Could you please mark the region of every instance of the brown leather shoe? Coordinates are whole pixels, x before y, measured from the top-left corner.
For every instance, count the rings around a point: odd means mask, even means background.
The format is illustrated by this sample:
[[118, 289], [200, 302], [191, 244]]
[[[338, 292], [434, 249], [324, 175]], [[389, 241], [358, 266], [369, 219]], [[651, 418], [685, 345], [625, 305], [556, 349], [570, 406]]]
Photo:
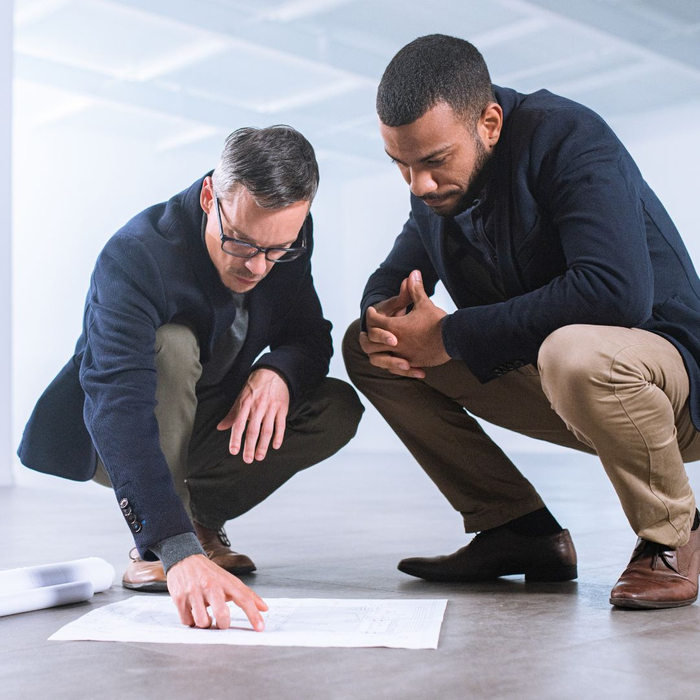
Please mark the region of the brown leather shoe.
[[209, 559], [227, 571], [235, 575], [240, 575], [254, 572], [257, 568], [250, 558], [243, 554], [230, 550], [230, 543], [223, 527], [217, 530], [207, 528], [194, 521], [195, 532], [205, 552]]
[[647, 609], [682, 607], [694, 603], [698, 596], [698, 580], [700, 572], [700, 529], [691, 532], [689, 542], [676, 550], [644, 539], [639, 538], [629, 564], [611, 591], [610, 603], [615, 606], [624, 608]]
[[136, 548], [132, 548], [129, 555], [132, 560], [124, 574], [122, 580], [123, 587], [144, 592], [167, 592], [167, 579], [162, 565], [160, 561], [148, 562], [141, 559], [138, 554]]
[[526, 536], [511, 532], [503, 527], [478, 533], [468, 545], [449, 555], [430, 558], [412, 558], [402, 560], [397, 567], [400, 571], [430, 581], [457, 582], [472, 582], [492, 580], [502, 576], [524, 573], [526, 581], [550, 582], [571, 580], [577, 578], [577, 559], [575, 549], [568, 530], [563, 530], [557, 534], [545, 536]]

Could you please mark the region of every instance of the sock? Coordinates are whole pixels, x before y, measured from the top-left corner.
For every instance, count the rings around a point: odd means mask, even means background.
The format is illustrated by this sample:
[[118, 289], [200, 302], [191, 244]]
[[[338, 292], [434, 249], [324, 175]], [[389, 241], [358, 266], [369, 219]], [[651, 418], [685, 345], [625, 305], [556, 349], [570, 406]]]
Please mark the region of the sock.
[[691, 530], [693, 531], [697, 530], [700, 525], [700, 513], [697, 508], [695, 512], [694, 521]]
[[546, 506], [542, 508], [505, 523], [502, 527], [512, 532], [526, 536], [545, 536], [559, 533], [563, 529]]

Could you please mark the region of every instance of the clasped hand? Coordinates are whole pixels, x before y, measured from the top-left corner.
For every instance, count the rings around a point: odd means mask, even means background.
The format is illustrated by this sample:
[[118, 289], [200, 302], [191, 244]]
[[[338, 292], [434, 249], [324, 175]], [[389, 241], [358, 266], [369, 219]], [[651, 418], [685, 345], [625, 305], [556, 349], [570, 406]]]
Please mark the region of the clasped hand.
[[[421, 379], [425, 378], [425, 372], [420, 368], [440, 365], [450, 360], [442, 341], [441, 320], [448, 314], [433, 303], [425, 292], [420, 271], [414, 270], [402, 283], [398, 295], [367, 309], [366, 320], [367, 332], [360, 333], [360, 344], [373, 365], [386, 369], [394, 374]], [[414, 307], [408, 311], [410, 303]]]
[[251, 373], [232, 407], [226, 416], [216, 427], [221, 431], [231, 429], [229, 447], [231, 454], [238, 455], [245, 432], [245, 444], [242, 457], [244, 462], [250, 464], [255, 460], [264, 460], [271, 442], [273, 449], [279, 449], [283, 442], [290, 399], [289, 391], [286, 381], [274, 370], [262, 368]]

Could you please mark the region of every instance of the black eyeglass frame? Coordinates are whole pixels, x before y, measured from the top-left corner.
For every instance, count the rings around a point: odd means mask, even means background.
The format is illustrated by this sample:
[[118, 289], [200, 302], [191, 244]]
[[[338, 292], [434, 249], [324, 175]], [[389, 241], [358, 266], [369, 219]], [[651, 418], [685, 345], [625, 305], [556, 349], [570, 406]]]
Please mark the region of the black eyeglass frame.
[[[306, 243], [306, 235], [302, 227], [302, 237], [301, 246], [285, 248], [283, 247], [263, 247], [234, 238], [225, 235], [223, 225], [220, 203], [215, 192], [214, 196], [217, 212], [217, 216], [220, 230], [221, 248], [223, 252], [233, 257], [244, 259], [252, 259], [262, 252], [266, 260], [273, 263], [279, 263], [290, 262], [297, 259], [302, 255], [307, 252]], [[225, 249], [224, 245], [228, 241], [232, 241], [239, 245], [250, 249], [250, 254], [246, 255], [237, 254]], [[270, 251], [283, 253], [281, 257], [276, 259], [272, 259], [267, 255]]]

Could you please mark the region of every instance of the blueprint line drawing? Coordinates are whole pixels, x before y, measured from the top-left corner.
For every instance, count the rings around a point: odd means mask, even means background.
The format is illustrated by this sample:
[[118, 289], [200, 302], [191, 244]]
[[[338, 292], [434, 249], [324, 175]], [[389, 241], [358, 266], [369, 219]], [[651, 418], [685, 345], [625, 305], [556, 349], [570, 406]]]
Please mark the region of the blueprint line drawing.
[[263, 614], [266, 628], [263, 633], [255, 632], [242, 611], [230, 602], [231, 626], [228, 630], [188, 628], [181, 623], [174, 605], [169, 597], [149, 595], [137, 596], [96, 609], [63, 627], [50, 637], [51, 641], [87, 640], [98, 641], [246, 645], [253, 646], [374, 647], [417, 649], [437, 649], [440, 631], [448, 600], [418, 599], [292, 599], [288, 598], [266, 599], [269, 610]]

